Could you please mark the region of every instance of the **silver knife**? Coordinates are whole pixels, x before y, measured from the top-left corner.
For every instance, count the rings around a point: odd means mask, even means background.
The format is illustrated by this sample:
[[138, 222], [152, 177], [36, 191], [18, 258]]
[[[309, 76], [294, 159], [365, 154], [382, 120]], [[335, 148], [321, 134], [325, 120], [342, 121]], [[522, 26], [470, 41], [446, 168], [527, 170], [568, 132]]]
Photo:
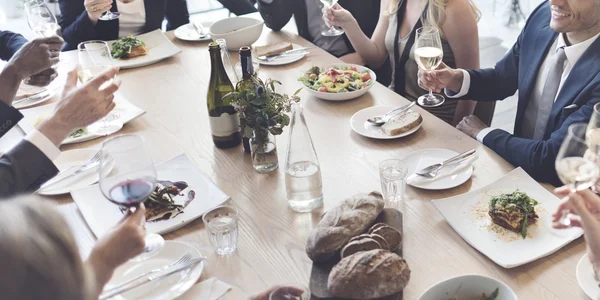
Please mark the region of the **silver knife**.
[[68, 175], [61, 178], [59, 178], [55, 180], [51, 180], [43, 184], [38, 190], [41, 190], [46, 188], [49, 186], [55, 185], [57, 183], [76, 176], [80, 174], [88, 171], [94, 169], [98, 169], [96, 168], [100, 165], [99, 161], [93, 163], [85, 165], [81, 167], [74, 172]]
[[256, 57], [261, 60], [265, 60], [271, 58], [277, 57], [279, 56], [283, 56], [291, 54], [295, 54], [299, 52], [305, 52], [309, 49], [315, 48], [313, 47], [315, 46], [312, 46], [308, 47], [303, 47], [285, 51], [283, 52], [271, 55], [265, 55]]
[[408, 182], [414, 179], [415, 178], [420, 177], [429, 178], [419, 174], [420, 172], [424, 172], [428, 169], [441, 164], [442, 166], [443, 167], [447, 165], [459, 163], [467, 160], [472, 158], [475, 153], [475, 149], [471, 149], [471, 150], [464, 152], [453, 157], [441, 163], [431, 165], [421, 169], [408, 177], [407, 176], [406, 182]]
[[12, 103], [13, 105], [16, 104], [27, 101], [36, 100], [42, 99], [51, 95], [50, 91], [46, 90], [46, 91], [38, 93], [22, 99], [17, 100]]
[[131, 283], [115, 288], [111, 289], [111, 291], [100, 295], [99, 300], [102, 300], [110, 298], [140, 286], [150, 282], [164, 278], [176, 272], [190, 268], [206, 259], [206, 257], [200, 257], [181, 264], [175, 266], [163, 272], [158, 275], [151, 275], [139, 281]]
[[194, 21], [191, 22], [199, 36], [201, 37], [199, 38], [203, 38], [207, 35], [203, 26], [201, 23]]

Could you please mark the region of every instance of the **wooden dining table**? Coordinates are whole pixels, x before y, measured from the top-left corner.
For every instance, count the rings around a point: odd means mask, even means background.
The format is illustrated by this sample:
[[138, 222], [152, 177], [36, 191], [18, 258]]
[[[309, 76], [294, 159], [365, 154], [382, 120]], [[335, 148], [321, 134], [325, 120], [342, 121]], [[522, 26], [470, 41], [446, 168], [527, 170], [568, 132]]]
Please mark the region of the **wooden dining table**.
[[[385, 159], [402, 157], [414, 151], [427, 148], [441, 148], [461, 152], [475, 148], [479, 157], [474, 163], [474, 173], [467, 182], [455, 188], [441, 191], [430, 191], [407, 187], [404, 201], [394, 206], [404, 214], [404, 256], [411, 270], [411, 278], [404, 292], [404, 299], [416, 299], [435, 283], [459, 275], [476, 274], [494, 277], [508, 284], [521, 299], [588, 299], [578, 286], [575, 272], [576, 264], [585, 252], [585, 242], [581, 237], [554, 254], [519, 267], [508, 269], [499, 266], [472, 247], [455, 232], [430, 202], [471, 191], [490, 184], [515, 168], [485, 146], [422, 109], [415, 108], [423, 117], [423, 126], [412, 135], [392, 140], [374, 140], [357, 135], [350, 127], [350, 116], [364, 108], [377, 105], [404, 105], [409, 101], [377, 82], [365, 96], [345, 102], [330, 102], [311, 97], [304, 91], [300, 93], [306, 119], [321, 166], [324, 198], [324, 207], [310, 213], [296, 213], [288, 207], [284, 178], [289, 127], [276, 140], [280, 167], [270, 174], [260, 174], [254, 171], [250, 155], [243, 152], [242, 147], [221, 150], [214, 146], [210, 135], [206, 98], [211, 69], [207, 43], [187, 42], [176, 39], [171, 31], [166, 36], [183, 51], [177, 55], [150, 66], [120, 71], [118, 76], [123, 81], [119, 91], [128, 101], [147, 111], [144, 115], [126, 124], [120, 133], [136, 134], [142, 136], [153, 159], [158, 163], [184, 153], [226, 193], [231, 197], [230, 203], [238, 208], [240, 216], [238, 250], [229, 256], [218, 256], [212, 252], [205, 226], [201, 219], [163, 236], [167, 240], [184, 241], [199, 249], [208, 259], [200, 281], [214, 277], [234, 287], [221, 299], [244, 299], [273, 285], [286, 283], [308, 285], [312, 263], [305, 253], [307, 237], [325, 211], [337, 205], [344, 199], [357, 194], [380, 190], [378, 164]], [[318, 47], [300, 61], [284, 66], [260, 66], [258, 74], [262, 79], [273, 78], [283, 82], [278, 91], [292, 93], [302, 86], [296, 79], [312, 66], [327, 66], [341, 61]], [[49, 198], [67, 218], [76, 236], [83, 257], [87, 256], [96, 240], [69, 195]], [[289, 31], [273, 32], [266, 27], [256, 45], [286, 41], [305, 46], [311, 46], [310, 42]], [[83, 143], [63, 146], [60, 150], [99, 147], [103, 138]], [[66, 61], [77, 61], [77, 52], [64, 52], [60, 58]], [[233, 59], [237, 62], [237, 53], [231, 52]], [[108, 201], [104, 199], [89, 199], [89, 201]]]

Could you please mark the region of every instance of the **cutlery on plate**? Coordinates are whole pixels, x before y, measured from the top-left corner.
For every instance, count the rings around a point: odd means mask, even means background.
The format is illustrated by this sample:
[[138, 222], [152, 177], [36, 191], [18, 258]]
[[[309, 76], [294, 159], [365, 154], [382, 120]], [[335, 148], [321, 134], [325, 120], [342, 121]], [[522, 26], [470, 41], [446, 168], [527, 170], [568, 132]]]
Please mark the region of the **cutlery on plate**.
[[174, 266], [164, 271], [157, 275], [152, 274], [143, 279], [129, 284], [118, 289], [111, 290], [111, 292], [102, 293], [99, 298], [99, 300], [102, 300], [110, 298], [130, 290], [150, 282], [158, 280], [166, 277], [174, 273], [190, 268], [206, 259], [206, 257], [200, 257]]
[[298, 52], [286, 53], [272, 55], [270, 56], [258, 56], [257, 59], [263, 61], [269, 62], [281, 57], [295, 56], [299, 56], [309, 54], [309, 52], [307, 51], [302, 51]]
[[388, 122], [393, 118], [407, 111], [411, 108], [416, 104], [416, 100], [407, 105], [394, 109], [390, 111], [384, 115], [380, 116], [377, 116], [367, 119], [368, 122], [375, 126], [381, 126]]
[[435, 164], [427, 167], [415, 172], [415, 174], [424, 177], [431, 179], [436, 177], [439, 171], [444, 167], [448, 165], [458, 163], [466, 160], [470, 158], [476, 151], [475, 149], [472, 149], [457, 155], [440, 163]]
[[46, 91], [41, 92], [30, 96], [19, 100], [13, 101], [12, 105], [27, 101], [35, 100], [39, 100], [49, 96], [51, 95], [50, 91], [46, 90]]
[[191, 22], [193, 26], [198, 34], [200, 39], [204, 38], [208, 35], [205, 30], [205, 29], [201, 23], [196, 21], [193, 21]]
[[135, 277], [120, 284], [103, 292], [103, 294], [106, 294], [111, 293], [128, 285], [145, 277], [158, 272], [163, 271], [169, 268], [177, 265], [180, 264], [188, 262], [192, 257], [192, 253], [187, 253], [184, 255], [178, 260], [162, 267], [156, 268], [152, 270]]
[[[100, 150], [95, 155], [82, 165], [73, 166], [57, 174], [54, 178], [40, 186], [39, 190], [47, 188], [47, 187], [63, 181], [67, 179], [71, 178], [98, 166], [100, 162]], [[80, 167], [76, 171], [66, 176], [60, 177], [62, 174], [66, 174], [71, 170], [76, 167]]]

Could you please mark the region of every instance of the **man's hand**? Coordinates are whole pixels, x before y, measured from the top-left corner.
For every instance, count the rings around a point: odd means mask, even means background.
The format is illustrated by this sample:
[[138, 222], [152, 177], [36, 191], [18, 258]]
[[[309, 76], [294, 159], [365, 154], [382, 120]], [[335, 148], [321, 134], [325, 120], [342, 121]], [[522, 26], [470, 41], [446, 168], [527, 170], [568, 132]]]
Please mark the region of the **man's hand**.
[[26, 84], [35, 86], [44, 87], [50, 84], [58, 75], [58, 73], [53, 68], [49, 68], [37, 74], [31, 76], [22, 81]]
[[64, 43], [63, 39], [57, 36], [50, 37], [36, 39], [27, 43], [16, 52], [7, 64], [6, 68], [10, 68], [14, 70], [19, 79], [22, 80], [28, 77], [39, 73], [50, 68], [55, 64], [59, 62], [59, 53]]
[[471, 116], [464, 117], [463, 120], [455, 127], [464, 133], [472, 137], [472, 138], [476, 138], [480, 131], [488, 127], [485, 123], [483, 123], [480, 119], [473, 115], [469, 115]]
[[435, 71], [424, 71], [419, 68], [418, 75], [418, 85], [422, 88], [426, 90], [432, 90], [437, 93], [441, 93], [442, 89], [447, 88], [457, 93], [459, 92], [462, 86], [463, 79], [463, 75], [462, 71], [450, 68], [442, 62]]

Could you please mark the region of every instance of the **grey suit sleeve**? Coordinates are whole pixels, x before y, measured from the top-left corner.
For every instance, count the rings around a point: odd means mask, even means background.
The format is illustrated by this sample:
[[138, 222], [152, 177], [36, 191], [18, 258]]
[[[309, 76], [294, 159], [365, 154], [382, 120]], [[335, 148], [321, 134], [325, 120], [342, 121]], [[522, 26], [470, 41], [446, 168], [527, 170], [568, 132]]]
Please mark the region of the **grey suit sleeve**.
[[35, 191], [42, 184], [57, 174], [58, 170], [51, 160], [45, 156], [43, 152], [27, 140], [23, 140], [0, 158], [0, 198], [10, 197], [16, 194]]

